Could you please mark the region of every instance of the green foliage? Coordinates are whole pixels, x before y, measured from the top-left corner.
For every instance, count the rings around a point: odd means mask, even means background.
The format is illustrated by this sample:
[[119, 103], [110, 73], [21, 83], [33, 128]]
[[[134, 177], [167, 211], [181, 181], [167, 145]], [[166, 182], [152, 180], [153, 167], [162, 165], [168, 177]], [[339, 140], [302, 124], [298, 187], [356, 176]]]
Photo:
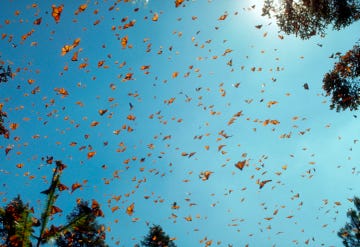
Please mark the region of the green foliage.
[[347, 212], [347, 216], [350, 220], [350, 223], [346, 223], [344, 227], [339, 230], [338, 235], [343, 241], [344, 246], [349, 247], [359, 247], [360, 245], [360, 198], [356, 197], [355, 196], [353, 201], [355, 206], [355, 209], [351, 209]]
[[337, 111], [349, 109], [350, 110], [357, 110], [360, 103], [360, 47], [356, 44], [351, 51], [350, 49], [345, 55], [339, 56], [339, 60], [334, 66], [333, 70], [328, 73], [326, 73], [323, 79], [323, 88], [328, 96], [331, 96], [331, 103], [330, 108]]
[[[54, 205], [58, 197], [60, 192], [69, 188], [59, 182], [63, 170], [67, 167], [60, 161], [55, 161], [56, 165], [50, 185], [48, 189], [42, 192], [47, 196], [44, 209], [39, 220], [32, 216], [34, 212], [28, 205], [24, 205], [19, 196], [13, 200], [3, 208], [0, 208], [0, 246], [20, 246], [25, 247], [32, 246], [39, 246], [47, 243], [51, 240], [55, 240], [58, 246], [76, 246], [80, 247], [93, 246], [107, 246], [105, 243], [105, 229], [103, 225], [99, 225], [96, 221], [98, 217], [102, 217], [103, 213], [100, 208], [99, 204], [94, 200], [90, 208], [87, 202], [80, 202], [71, 214], [67, 216], [67, 224], [63, 226], [56, 226], [52, 225], [48, 228], [48, 224], [53, 215], [63, 211]], [[40, 226], [39, 235], [34, 237], [34, 228]], [[31, 242], [32, 238], [36, 240], [36, 245]]]
[[265, 0], [263, 8], [263, 15], [274, 16], [281, 31], [285, 32], [287, 34], [293, 34], [300, 37], [302, 39], [308, 39], [316, 35], [324, 36], [326, 29], [330, 26], [335, 30], [339, 30], [351, 24], [360, 18], [360, 0], [302, 0], [298, 1], [288, 0], [280, 1], [279, 5], [275, 4], [273, 0]]
[[162, 228], [158, 225], [153, 225], [149, 230], [149, 232], [147, 236], [145, 236], [143, 241], [141, 241], [141, 246], [148, 247], [176, 247], [175, 243], [171, 240], [169, 236], [165, 234]]
[[24, 204], [20, 198], [20, 195], [14, 199], [4, 208], [0, 208], [0, 233], [1, 241], [0, 239], [1, 246], [31, 246], [30, 238], [33, 232], [33, 227], [38, 226], [38, 220], [32, 216], [32, 211], [29, 206]]

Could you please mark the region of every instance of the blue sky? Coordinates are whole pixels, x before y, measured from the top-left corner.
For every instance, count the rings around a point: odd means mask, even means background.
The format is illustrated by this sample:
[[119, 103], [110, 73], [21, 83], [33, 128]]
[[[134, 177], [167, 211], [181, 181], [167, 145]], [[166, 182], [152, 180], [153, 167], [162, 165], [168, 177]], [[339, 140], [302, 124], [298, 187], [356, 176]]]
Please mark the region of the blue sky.
[[[328, 30], [326, 38], [317, 37], [304, 41], [286, 34], [281, 40], [274, 21], [260, 16], [261, 1], [204, 1], [188, 1], [177, 9], [172, 1], [148, 0], [129, 3], [120, 1], [110, 10], [116, 1], [88, 1], [85, 12], [74, 14], [81, 3], [77, 1], [38, 1], [36, 8], [28, 1], [1, 1], [0, 32], [7, 36], [1, 39], [0, 59], [17, 71], [13, 80], [1, 85], [0, 102], [7, 113], [6, 125], [17, 123], [19, 128], [11, 131], [11, 139], [0, 138], [0, 145], [3, 150], [9, 145], [14, 146], [7, 156], [4, 151], [0, 164], [2, 186], [0, 191], [3, 205], [19, 193], [40, 215], [44, 198], [39, 192], [47, 188], [52, 168], [40, 158], [51, 156], [68, 164], [62, 178], [63, 184], [83, 183], [83, 188], [72, 193], [63, 191], [57, 203], [65, 212], [63, 216], [55, 217], [54, 222], [61, 222], [74, 205], [77, 198], [98, 200], [105, 214], [102, 222], [108, 227], [107, 241], [110, 246], [132, 246], [140, 241], [152, 224], [160, 224], [179, 246], [205, 246], [206, 241], [213, 240], [212, 246], [304, 246], [307, 240], [309, 246], [340, 246], [341, 242], [335, 233], [346, 223], [346, 211], [353, 205], [348, 199], [359, 194], [359, 121], [356, 112], [337, 112], [329, 110], [329, 101], [321, 88], [323, 75], [331, 69], [335, 61], [329, 58], [332, 53], [349, 51], [358, 39], [359, 22], [341, 31]], [[58, 24], [51, 16], [52, 5], [65, 4]], [[79, 45], [62, 57], [61, 48], [71, 44], [80, 37]], [[241, 171], [233, 165], [247, 159], [249, 164]], [[202, 181], [198, 176], [205, 171], [213, 172], [207, 181]], [[126, 215], [126, 207], [135, 203], [134, 215]], [[278, 120], [280, 124], [263, 126], [264, 120]], [[256, 181], [272, 180], [260, 190]], [[54, 90], [65, 88], [69, 94], [63, 97]], [[133, 19], [136, 25], [126, 29], [122, 27]], [[229, 121], [241, 110], [242, 114], [229, 126]], [[125, 35], [128, 39], [126, 49], [120, 44]], [[40, 16], [43, 20], [39, 26], [32, 23]], [[176, 210], [170, 208], [174, 201], [181, 207]], [[78, 61], [71, 61], [74, 52], [78, 52]], [[87, 153], [95, 150], [94, 157], [87, 159]], [[22, 36], [32, 30], [32, 34], [23, 41]], [[132, 74], [132, 80], [123, 80], [128, 73]], [[129, 115], [136, 116], [135, 120], [126, 119]], [[114, 212], [110, 211], [115, 205], [120, 208]], [[102, 117], [97, 111], [106, 109]], [[269, 108], [268, 102], [278, 102]], [[159, 20], [152, 21], [156, 12]], [[24, 164], [22, 169], [17, 168], [16, 164]], [[196, 152], [192, 157], [182, 155]], [[218, 20], [225, 13], [226, 20]], [[149, 70], [140, 69], [149, 64]], [[308, 82], [309, 90], [302, 88]], [[99, 68], [98, 61], [105, 61]], [[85, 62], [87, 67], [79, 68]]]

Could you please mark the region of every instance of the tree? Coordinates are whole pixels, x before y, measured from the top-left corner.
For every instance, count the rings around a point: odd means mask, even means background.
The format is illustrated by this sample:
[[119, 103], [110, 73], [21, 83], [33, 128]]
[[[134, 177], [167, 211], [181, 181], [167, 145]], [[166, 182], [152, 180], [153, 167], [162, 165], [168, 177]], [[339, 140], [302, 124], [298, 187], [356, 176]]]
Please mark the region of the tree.
[[301, 0], [297, 1], [291, 0], [281, 0], [279, 6], [275, 4], [273, 0], [265, 0], [263, 8], [263, 14], [271, 17], [273, 14], [276, 19], [280, 30], [288, 34], [293, 34], [300, 37], [302, 39], [308, 39], [316, 35], [324, 36], [326, 29], [330, 26], [335, 30], [339, 30], [351, 24], [360, 18], [360, 0]]
[[7, 117], [7, 113], [2, 111], [2, 104], [0, 104], [0, 135], [2, 135], [6, 138], [8, 139], [9, 137], [9, 131], [4, 125], [4, 118]]
[[89, 207], [87, 202], [80, 202], [71, 214], [67, 217], [68, 223], [66, 226], [60, 228], [61, 236], [60, 234], [56, 240], [56, 245], [62, 247], [73, 246], [77, 247], [96, 246], [101, 247], [106, 246], [105, 241], [105, 228], [101, 225], [96, 222], [96, 218], [100, 215], [102, 215], [102, 213], [97, 205], [93, 203], [92, 208]]
[[[58, 246], [74, 246], [78, 247], [97, 246], [105, 246], [105, 231], [104, 226], [97, 223], [97, 218], [104, 216], [97, 201], [94, 199], [90, 208], [87, 202], [79, 202], [72, 213], [67, 216], [67, 224], [63, 226], [56, 226], [52, 225], [48, 228], [48, 224], [51, 218], [62, 210], [55, 205], [56, 200], [59, 196], [59, 192], [69, 189], [66, 185], [61, 184], [60, 179], [62, 172], [67, 166], [60, 161], [55, 161], [56, 166], [54, 170], [52, 179], [49, 188], [40, 193], [46, 194], [45, 206], [39, 220], [33, 216], [34, 210], [28, 204], [24, 205], [19, 195], [3, 208], [0, 208], [0, 247], [11, 246], [38, 246], [48, 243], [51, 240], [55, 240]], [[39, 234], [35, 235], [35, 227], [40, 227]], [[47, 163], [52, 163], [52, 157], [47, 159]], [[37, 243], [33, 244], [32, 240]]]
[[[265, 0], [263, 7], [263, 15], [275, 18], [281, 31], [287, 34], [293, 34], [303, 39], [308, 39], [316, 35], [325, 36], [327, 28], [331, 26], [333, 30], [339, 30], [346, 27], [360, 19], [360, 0], [284, 0], [280, 1], [279, 5], [276, 5], [273, 0]], [[336, 109], [336, 111], [345, 110], [357, 110], [360, 103], [359, 79], [360, 73], [360, 52], [359, 45], [356, 45], [343, 56], [339, 55], [339, 61], [334, 65], [334, 69], [325, 75], [323, 79], [323, 87], [327, 96], [331, 97], [330, 109]]]
[[3, 82], [7, 82], [9, 78], [12, 78], [12, 72], [10, 66], [7, 66], [6, 70], [0, 63], [0, 83]]
[[350, 220], [350, 223], [346, 223], [344, 227], [339, 230], [338, 235], [343, 241], [344, 246], [349, 247], [359, 247], [360, 245], [360, 198], [356, 197], [355, 196], [353, 200], [355, 207], [355, 209], [351, 209], [347, 212], [347, 216]]
[[[3, 105], [1, 103], [0, 105], [0, 135], [2, 135], [6, 138], [8, 139], [9, 137], [9, 131], [4, 125], [4, 118], [8, 116], [7, 115], [5, 111], [4, 113], [2, 110]], [[3, 82], [7, 82], [9, 78], [12, 78], [12, 74], [10, 66], [7, 66], [7, 69], [4, 68], [2, 64], [0, 64], [0, 83]]]
[[353, 110], [357, 110], [360, 103], [360, 45], [355, 45], [352, 50], [350, 50], [341, 56], [339, 55], [339, 60], [334, 66], [333, 70], [325, 74], [323, 81], [323, 88], [325, 91], [327, 96], [331, 96], [331, 103], [330, 108], [338, 111], [348, 109]]
[[34, 231], [33, 228], [39, 226], [39, 220], [33, 217], [32, 216], [32, 209], [30, 209], [28, 204], [24, 205], [24, 204], [20, 198], [20, 196], [16, 196], [5, 208], [0, 208], [0, 228], [1, 246], [31, 246], [30, 238]]
[[175, 243], [171, 240], [169, 236], [165, 234], [165, 233], [161, 227], [162, 226], [156, 225], [152, 225], [154, 226], [150, 227], [149, 232], [147, 236], [145, 236], [143, 241], [141, 241], [141, 246], [148, 247], [176, 247]]

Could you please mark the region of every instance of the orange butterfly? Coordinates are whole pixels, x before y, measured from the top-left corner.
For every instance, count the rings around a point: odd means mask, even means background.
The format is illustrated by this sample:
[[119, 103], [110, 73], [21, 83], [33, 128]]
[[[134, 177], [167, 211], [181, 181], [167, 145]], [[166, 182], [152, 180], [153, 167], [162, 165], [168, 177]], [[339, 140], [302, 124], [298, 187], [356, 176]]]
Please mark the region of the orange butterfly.
[[128, 36], [127, 35], [125, 36], [121, 39], [121, 44], [123, 48], [126, 48], [128, 41]]
[[82, 12], [86, 10], [87, 6], [87, 4], [83, 4], [79, 6], [77, 10], [76, 10], [74, 14], [77, 15]]
[[11, 129], [14, 130], [18, 128], [19, 124], [15, 123], [11, 123], [10, 126]]
[[57, 186], [57, 187], [59, 190], [60, 191], [68, 190], [68, 187], [66, 185], [59, 183]]
[[24, 164], [20, 163], [15, 166], [18, 168], [23, 168]]
[[93, 199], [92, 202], [92, 206], [91, 206], [93, 213], [96, 217], [100, 216], [103, 217], [104, 215], [104, 214], [100, 208], [100, 206], [98, 202], [97, 201]]
[[115, 206], [111, 208], [111, 211], [114, 212], [119, 209], [119, 206]]
[[89, 159], [93, 157], [96, 153], [95, 151], [91, 151], [93, 152], [88, 152], [87, 157]]
[[267, 184], [269, 182], [273, 181], [271, 180], [267, 180], [259, 181], [258, 179], [257, 183], [259, 184], [259, 188], [262, 189], [266, 183]]
[[42, 20], [41, 16], [40, 18], [39, 18], [35, 20], [34, 20], [33, 24], [36, 25], [40, 25]]
[[127, 207], [126, 212], [130, 217], [134, 212], [134, 208], [135, 204], [133, 203]]
[[72, 193], [77, 189], [81, 188], [83, 186], [79, 183], [74, 183], [73, 185], [72, 183], [72, 187], [71, 185], [72, 189], [71, 193]]
[[100, 115], [101, 116], [102, 116], [109, 110], [105, 109], [102, 109], [98, 110], [98, 112]]
[[52, 5], [52, 16], [57, 24], [60, 20], [60, 17], [63, 10], [64, 5], [56, 6], [57, 5]]
[[100, 204], [95, 200], [93, 198], [92, 203], [91, 209], [92, 207], [92, 209], [96, 209], [100, 208]]
[[132, 80], [133, 73], [127, 73], [122, 81], [125, 81]]
[[53, 206], [51, 208], [51, 215], [58, 213], [61, 213], [62, 211], [59, 207]]
[[185, 0], [175, 0], [175, 7], [179, 7], [184, 1]]
[[177, 72], [173, 72], [172, 74], [172, 78], [176, 78], [177, 77], [179, 73]]
[[159, 15], [156, 13], [155, 12], [152, 18], [152, 21], [158, 21]]
[[77, 51], [75, 53], [74, 51], [73, 57], [72, 55], [71, 61], [78, 61], [78, 51]]
[[199, 178], [203, 179], [201, 180], [204, 181], [208, 180], [210, 176], [213, 172], [209, 171], [203, 171], [205, 172], [201, 172], [199, 176]]
[[218, 19], [218, 20], [222, 21], [226, 19], [227, 18], [227, 14], [225, 14], [221, 15]]
[[56, 88], [53, 90], [57, 92], [57, 93], [62, 95], [63, 97], [69, 95], [67, 90], [64, 88]]
[[103, 66], [103, 65], [105, 62], [106, 61], [102, 60], [98, 62], [98, 68]]
[[243, 170], [243, 169], [247, 162], [246, 160], [242, 160], [244, 161], [239, 161], [235, 164], [235, 168], [236, 167], [241, 170]]

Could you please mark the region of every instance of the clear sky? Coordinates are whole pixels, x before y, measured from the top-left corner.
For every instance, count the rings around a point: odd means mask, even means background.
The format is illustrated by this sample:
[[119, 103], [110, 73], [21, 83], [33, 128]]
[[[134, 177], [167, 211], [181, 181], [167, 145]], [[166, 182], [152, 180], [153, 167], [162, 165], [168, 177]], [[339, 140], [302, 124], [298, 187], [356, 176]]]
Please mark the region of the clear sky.
[[[341, 242], [336, 233], [346, 222], [346, 211], [354, 205], [348, 200], [359, 194], [359, 121], [356, 112], [337, 112], [329, 110], [329, 100], [321, 89], [323, 75], [332, 69], [335, 60], [328, 58], [332, 53], [349, 51], [359, 38], [359, 22], [341, 31], [328, 30], [326, 38], [316, 37], [305, 41], [279, 33], [275, 21], [261, 17], [261, 0], [196, 0], [186, 1], [177, 9], [173, 0], [123, 1], [0, 1], [0, 59], [11, 66], [16, 75], [9, 82], [1, 84], [0, 102], [7, 113], [6, 126], [16, 123], [17, 127], [10, 131], [10, 139], [0, 138], [1, 205], [5, 205], [18, 194], [35, 208], [35, 214], [40, 215], [45, 197], [40, 192], [48, 187], [53, 168], [42, 159], [50, 155], [68, 165], [61, 182], [69, 186], [78, 182], [84, 186], [73, 192], [63, 192], [56, 203], [65, 213], [55, 217], [54, 222], [64, 222], [64, 216], [75, 206], [77, 197], [86, 200], [97, 199], [106, 215], [101, 221], [108, 228], [107, 243], [111, 246], [133, 246], [141, 240], [152, 224], [160, 224], [179, 246], [205, 246], [206, 241], [212, 240], [212, 246], [306, 246], [340, 246]], [[65, 5], [57, 23], [52, 16], [52, 5]], [[243, 171], [235, 167], [236, 162], [247, 160]], [[134, 202], [134, 214], [128, 215], [125, 209]], [[270, 180], [261, 190], [257, 181]], [[62, 55], [62, 49], [67, 45], [73, 49]], [[206, 181], [200, 178], [206, 172], [211, 174]], [[78, 11], [80, 4], [87, 4], [85, 11]], [[13, 147], [6, 156], [5, 147]], [[180, 208], [171, 209], [174, 201]], [[308, 82], [309, 90], [304, 89], [303, 84]], [[41, 17], [39, 26], [33, 23]], [[89, 152], [97, 152], [89, 159]], [[107, 110], [102, 116], [98, 110]]]

